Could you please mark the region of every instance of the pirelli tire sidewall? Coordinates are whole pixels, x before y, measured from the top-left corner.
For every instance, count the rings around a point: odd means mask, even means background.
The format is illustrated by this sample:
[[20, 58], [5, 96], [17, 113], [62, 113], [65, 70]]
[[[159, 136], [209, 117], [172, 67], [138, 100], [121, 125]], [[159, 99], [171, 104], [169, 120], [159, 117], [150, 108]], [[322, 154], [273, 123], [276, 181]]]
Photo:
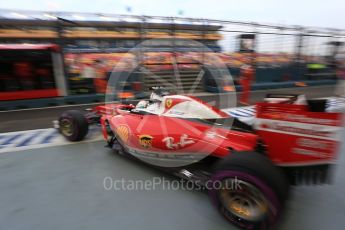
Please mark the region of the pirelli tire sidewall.
[[219, 161], [215, 166], [211, 178], [211, 182], [222, 181], [232, 178], [250, 183], [252, 185], [261, 192], [269, 204], [268, 204], [271, 209], [266, 217], [258, 221], [253, 222], [238, 218], [226, 209], [219, 196], [220, 189], [209, 188], [209, 194], [213, 203], [220, 213], [229, 221], [240, 228], [247, 229], [275, 229], [284, 209], [286, 201], [289, 196], [290, 185], [289, 184], [285, 174], [268, 159], [264, 156], [255, 152], [240, 152], [232, 154], [228, 157]]
[[[81, 111], [77, 110], [71, 110], [64, 112], [59, 118], [59, 131], [67, 140], [75, 142], [83, 140], [88, 133], [89, 127], [89, 125], [84, 115]], [[64, 128], [64, 123], [68, 122], [66, 123], [70, 122], [71, 126], [71, 129], [67, 132], [63, 130]]]

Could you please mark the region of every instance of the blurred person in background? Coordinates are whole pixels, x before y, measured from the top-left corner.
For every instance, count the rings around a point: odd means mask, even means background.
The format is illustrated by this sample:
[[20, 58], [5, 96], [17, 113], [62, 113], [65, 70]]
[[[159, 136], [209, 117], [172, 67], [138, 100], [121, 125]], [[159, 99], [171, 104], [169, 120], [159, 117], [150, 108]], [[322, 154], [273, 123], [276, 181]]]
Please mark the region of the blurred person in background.
[[335, 91], [335, 95], [338, 97], [345, 97], [345, 66], [343, 62], [338, 62], [337, 65], [336, 75], [338, 79], [338, 80]]
[[49, 85], [50, 84], [48, 83], [52, 81], [48, 78], [50, 77], [49, 69], [45, 68], [42, 66], [37, 66], [35, 69], [35, 78], [37, 79], [37, 83], [38, 87], [37, 88], [43, 89], [50, 88], [54, 88]]
[[93, 60], [91, 59], [85, 59], [83, 62], [83, 68], [81, 73], [81, 77], [85, 79], [91, 79], [96, 77], [96, 71], [93, 65]]
[[22, 62], [15, 62], [13, 66], [15, 75], [18, 80], [19, 78], [19, 80], [22, 90], [30, 90], [34, 89], [34, 81], [33, 68], [31, 63], [29, 62], [24, 61]]
[[240, 75], [239, 82], [242, 88], [242, 91], [240, 97], [240, 104], [243, 105], [249, 105], [249, 101], [251, 86], [252, 82], [254, 79], [254, 70], [253, 66], [249, 60], [246, 60], [244, 64], [241, 67], [240, 71]]
[[96, 61], [95, 59], [94, 65], [96, 76], [93, 81], [95, 88], [97, 93], [104, 93], [106, 92], [107, 84], [107, 70], [106, 65], [104, 62], [104, 61], [97, 59]]
[[68, 69], [68, 71], [70, 75], [70, 77], [79, 77], [79, 76], [81, 72], [81, 65], [82, 65], [80, 61], [81, 59], [79, 55], [74, 55], [69, 58], [66, 58], [66, 62]]

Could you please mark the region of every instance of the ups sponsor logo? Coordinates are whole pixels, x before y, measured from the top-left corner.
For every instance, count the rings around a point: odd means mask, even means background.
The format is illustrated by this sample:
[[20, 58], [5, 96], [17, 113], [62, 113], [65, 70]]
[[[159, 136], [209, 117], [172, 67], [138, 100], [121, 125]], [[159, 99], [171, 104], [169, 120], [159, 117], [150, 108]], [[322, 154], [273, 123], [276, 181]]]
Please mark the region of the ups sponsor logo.
[[152, 141], [153, 137], [149, 135], [140, 135], [139, 138], [139, 142], [142, 147], [147, 148], [145, 149], [151, 148], [152, 144]]

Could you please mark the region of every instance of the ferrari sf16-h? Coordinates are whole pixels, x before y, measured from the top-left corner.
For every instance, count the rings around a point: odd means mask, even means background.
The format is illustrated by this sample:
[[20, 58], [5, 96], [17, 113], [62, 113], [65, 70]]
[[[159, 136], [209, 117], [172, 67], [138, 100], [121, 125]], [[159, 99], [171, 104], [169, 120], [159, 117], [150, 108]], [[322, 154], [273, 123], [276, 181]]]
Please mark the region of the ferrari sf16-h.
[[[342, 114], [324, 112], [324, 100], [306, 100], [302, 103], [298, 102], [298, 95], [270, 95], [266, 101], [256, 105], [255, 121], [247, 124], [210, 105], [192, 96], [174, 95], [167, 95], [154, 92], [148, 101], [140, 101], [137, 105], [127, 104], [107, 104], [95, 107], [92, 111], [85, 114], [79, 111], [67, 111], [59, 117], [59, 130], [69, 141], [81, 141], [86, 135], [90, 124], [97, 123], [101, 125], [104, 138], [108, 146], [117, 152], [145, 162], [184, 179], [200, 184], [208, 189], [211, 200], [222, 215], [233, 224], [244, 229], [270, 229], [275, 228], [289, 195], [290, 185], [327, 183], [332, 166], [336, 159], [340, 141], [340, 132], [342, 125]], [[240, 185], [228, 187], [225, 185], [235, 183]]]

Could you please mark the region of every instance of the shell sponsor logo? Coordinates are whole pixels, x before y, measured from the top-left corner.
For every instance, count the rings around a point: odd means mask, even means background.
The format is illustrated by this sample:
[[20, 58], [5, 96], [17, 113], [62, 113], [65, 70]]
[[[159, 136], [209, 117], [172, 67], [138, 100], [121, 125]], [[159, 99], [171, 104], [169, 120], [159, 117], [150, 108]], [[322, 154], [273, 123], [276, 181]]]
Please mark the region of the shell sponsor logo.
[[129, 137], [129, 128], [125, 125], [119, 125], [116, 129], [116, 133], [121, 140], [126, 143], [128, 141]]

